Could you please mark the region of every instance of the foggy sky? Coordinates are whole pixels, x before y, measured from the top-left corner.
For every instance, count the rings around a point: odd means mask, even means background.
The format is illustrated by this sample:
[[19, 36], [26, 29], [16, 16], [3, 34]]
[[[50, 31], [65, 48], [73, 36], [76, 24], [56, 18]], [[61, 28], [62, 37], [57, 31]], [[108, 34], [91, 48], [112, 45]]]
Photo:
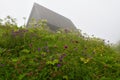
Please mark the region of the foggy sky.
[[[28, 19], [29, 16], [34, 2], [35, 2], [56, 12], [72, 20], [76, 27], [82, 30], [82, 32], [84, 32], [90, 35], [94, 35], [97, 37], [103, 38], [104, 39], [109, 40], [114, 43], [120, 40], [120, 0], [0, 0], [0, 18], [3, 18], [9, 15], [13, 17], [17, 18], [17, 22], [19, 25], [23, 25], [24, 23], [23, 17], [25, 17]], [[27, 20], [26, 21], [27, 23]]]

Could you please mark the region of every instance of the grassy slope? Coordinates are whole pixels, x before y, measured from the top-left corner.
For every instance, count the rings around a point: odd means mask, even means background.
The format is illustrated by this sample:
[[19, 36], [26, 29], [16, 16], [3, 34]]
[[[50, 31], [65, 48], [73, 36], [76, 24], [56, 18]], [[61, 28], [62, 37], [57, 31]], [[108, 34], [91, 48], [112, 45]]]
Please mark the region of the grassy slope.
[[0, 26], [0, 80], [64, 80], [114, 80], [120, 80], [120, 55], [115, 52], [109, 45], [105, 45], [105, 44], [101, 39], [95, 38], [91, 38], [82, 36], [80, 33], [76, 32], [77, 33], [62, 31], [58, 31], [57, 33], [53, 33], [49, 31], [39, 28], [32, 28], [28, 29], [20, 28], [16, 28], [4, 26]]

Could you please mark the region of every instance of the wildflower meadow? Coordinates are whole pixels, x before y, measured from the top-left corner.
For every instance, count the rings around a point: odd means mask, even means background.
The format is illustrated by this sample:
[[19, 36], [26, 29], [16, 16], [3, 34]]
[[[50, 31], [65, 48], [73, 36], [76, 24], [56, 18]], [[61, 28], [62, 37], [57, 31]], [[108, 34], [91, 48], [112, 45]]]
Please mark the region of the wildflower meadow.
[[18, 27], [15, 22], [9, 22], [11, 21], [10, 17], [4, 24], [0, 22], [0, 80], [120, 80], [120, 54], [116, 50], [112, 48], [110, 44], [99, 38], [86, 36], [87, 35], [82, 34], [79, 30], [75, 32], [71, 30], [72, 31], [67, 31], [63, 29], [57, 30], [59, 31], [54, 32], [43, 26], [35, 27], [34, 26], [30, 28], [25, 28], [24, 26]]

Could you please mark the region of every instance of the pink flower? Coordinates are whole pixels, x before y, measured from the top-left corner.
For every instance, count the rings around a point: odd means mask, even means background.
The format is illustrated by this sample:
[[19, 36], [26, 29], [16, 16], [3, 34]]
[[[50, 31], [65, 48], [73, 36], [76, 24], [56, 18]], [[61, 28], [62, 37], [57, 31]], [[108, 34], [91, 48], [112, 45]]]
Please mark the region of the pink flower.
[[69, 47], [66, 45], [65, 44], [64, 49], [67, 49]]

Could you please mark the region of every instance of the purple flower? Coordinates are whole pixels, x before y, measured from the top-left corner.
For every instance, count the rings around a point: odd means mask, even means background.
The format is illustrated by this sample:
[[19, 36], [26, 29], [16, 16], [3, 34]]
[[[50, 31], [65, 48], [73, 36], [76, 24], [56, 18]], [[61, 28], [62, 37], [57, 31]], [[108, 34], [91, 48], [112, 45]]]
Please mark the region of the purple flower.
[[60, 62], [62, 62], [63, 58], [67, 55], [65, 53], [61, 55], [59, 59]]
[[57, 64], [57, 67], [61, 67], [61, 64]]
[[64, 49], [67, 49], [69, 47], [66, 45], [65, 44]]
[[38, 52], [40, 52], [40, 50], [42, 49], [38, 48]]

